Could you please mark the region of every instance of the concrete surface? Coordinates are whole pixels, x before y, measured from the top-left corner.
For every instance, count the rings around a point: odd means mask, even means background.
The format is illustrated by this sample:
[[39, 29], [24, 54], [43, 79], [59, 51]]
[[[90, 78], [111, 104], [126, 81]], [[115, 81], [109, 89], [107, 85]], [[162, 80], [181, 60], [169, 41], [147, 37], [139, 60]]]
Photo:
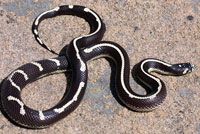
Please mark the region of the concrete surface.
[[[0, 112], [0, 134], [57, 134], [104, 134], [200, 134], [200, 55], [200, 0], [159, 0], [121, 0], [117, 1], [113, 0], [33, 0], [0, 0], [0, 80], [2, 81], [11, 71], [24, 64], [32, 61], [55, 57], [37, 44], [31, 32], [31, 28], [33, 20], [38, 14], [45, 10], [53, 8], [60, 5], [67, 5], [72, 4], [83, 5], [96, 11], [103, 19], [106, 24], [107, 30], [103, 40], [107, 40], [117, 42], [126, 49], [129, 56], [132, 67], [141, 60], [148, 57], [154, 57], [171, 63], [186, 62], [191, 62], [196, 66], [195, 71], [188, 75], [180, 77], [162, 76], [158, 76], [165, 82], [168, 93], [166, 100], [158, 109], [148, 113], [141, 113], [130, 111], [117, 102], [110, 89], [110, 76], [111, 68], [109, 64], [105, 59], [101, 59], [88, 63], [89, 73], [89, 80], [86, 93], [82, 102], [76, 110], [67, 117], [48, 128], [37, 130], [31, 130], [18, 127], [10, 123]], [[89, 27], [87, 23], [82, 19], [70, 16], [62, 16], [51, 19], [44, 20], [39, 27], [40, 35], [47, 45], [58, 52], [63, 47], [69, 43], [75, 37], [88, 33]], [[22, 92], [22, 97], [25, 103], [32, 108], [43, 110], [51, 107], [61, 99], [67, 85], [65, 74], [60, 74], [47, 77], [28, 85]], [[139, 92], [144, 91], [131, 79], [132, 87]]]

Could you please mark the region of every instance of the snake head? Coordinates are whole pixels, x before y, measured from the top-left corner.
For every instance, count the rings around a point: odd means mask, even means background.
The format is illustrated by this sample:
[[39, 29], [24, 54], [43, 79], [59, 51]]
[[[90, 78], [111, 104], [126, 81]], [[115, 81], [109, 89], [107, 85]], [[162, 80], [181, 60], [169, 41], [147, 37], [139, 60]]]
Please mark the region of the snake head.
[[175, 71], [177, 75], [184, 75], [189, 73], [193, 71], [194, 69], [194, 65], [190, 63], [178, 63], [180, 64], [176, 64], [172, 65], [173, 70]]

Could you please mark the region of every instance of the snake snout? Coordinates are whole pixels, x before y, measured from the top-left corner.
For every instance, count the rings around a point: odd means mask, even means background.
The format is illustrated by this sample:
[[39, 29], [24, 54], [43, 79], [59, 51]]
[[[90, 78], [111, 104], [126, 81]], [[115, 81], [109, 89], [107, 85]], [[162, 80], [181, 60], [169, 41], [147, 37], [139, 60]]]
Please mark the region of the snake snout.
[[188, 69], [189, 69], [191, 73], [194, 69], [195, 67], [193, 64], [189, 63]]
[[173, 70], [175, 71], [176, 75], [184, 75], [189, 73], [193, 71], [194, 69], [194, 65], [190, 63], [179, 63], [181, 64], [176, 64], [172, 66]]
[[194, 69], [194, 65], [190, 63], [183, 63], [182, 66], [183, 70], [184, 68], [183, 74], [186, 74], [192, 72]]

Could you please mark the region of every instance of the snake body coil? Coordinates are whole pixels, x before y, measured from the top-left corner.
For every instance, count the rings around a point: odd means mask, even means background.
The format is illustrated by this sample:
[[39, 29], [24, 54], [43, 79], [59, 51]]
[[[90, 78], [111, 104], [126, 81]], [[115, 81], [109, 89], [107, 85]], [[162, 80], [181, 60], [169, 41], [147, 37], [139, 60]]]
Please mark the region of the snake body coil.
[[[175, 64], [173, 65], [167, 63], [156, 59], [146, 59], [138, 63], [136, 70], [138, 79], [152, 90], [151, 92], [145, 95], [138, 95], [130, 88], [129, 81], [129, 59], [125, 50], [119, 45], [115, 43], [106, 41], [100, 42], [105, 31], [105, 26], [100, 17], [92, 10], [81, 6], [61, 6], [45, 12], [40, 15], [35, 19], [32, 30], [38, 43], [45, 48], [53, 53], [56, 53], [43, 43], [38, 34], [38, 24], [44, 19], [61, 15], [74, 15], [85, 19], [90, 25], [91, 29], [89, 34], [73, 39], [67, 49], [67, 56], [61, 56], [56, 58], [32, 62], [24, 65], [14, 71], [3, 81], [1, 89], [1, 100], [3, 109], [11, 119], [21, 125], [32, 128], [42, 128], [54, 123], [63, 118], [73, 111], [79, 104], [84, 94], [87, 83], [87, 78], [88, 74], [86, 61], [102, 57], [107, 57], [112, 59], [116, 64], [117, 69], [116, 72], [116, 90], [119, 97], [126, 106], [137, 111], [149, 111], [155, 109], [162, 103], [166, 96], [166, 91], [164, 83], [158, 78], [152, 75], [151, 72], [156, 72], [168, 75], [182, 75], [192, 71], [193, 67], [190, 63]], [[69, 69], [72, 69], [72, 83], [66, 96], [56, 105], [48, 110], [40, 111], [34, 110], [26, 106], [23, 102], [20, 95], [22, 89], [31, 82], [37, 79], [53, 73], [63, 72]]]

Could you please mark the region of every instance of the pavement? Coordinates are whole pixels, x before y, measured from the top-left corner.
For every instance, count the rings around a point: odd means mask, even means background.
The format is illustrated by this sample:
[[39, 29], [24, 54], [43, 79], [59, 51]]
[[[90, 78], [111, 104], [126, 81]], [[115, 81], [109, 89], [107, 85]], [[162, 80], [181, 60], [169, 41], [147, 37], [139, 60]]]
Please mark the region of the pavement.
[[[167, 97], [164, 103], [157, 109], [151, 112], [144, 113], [136, 112], [129, 110], [118, 102], [112, 91], [113, 84], [111, 74], [113, 68], [109, 62], [102, 58], [88, 63], [89, 76], [88, 84], [84, 98], [76, 110], [60, 121], [47, 128], [32, 130], [19, 127], [13, 124], [0, 112], [0, 134], [7, 134], [82, 134], [166, 134], [200, 134], [200, 44], [200, 0], [159, 0], [161, 1], [153, 0], [149, 1], [145, 0], [75, 0], [4, 0], [0, 0], [0, 80], [1, 81], [15, 69], [24, 64], [33, 61], [56, 57], [56, 56], [42, 48], [35, 40], [31, 30], [32, 25], [34, 18], [42, 12], [53, 8], [60, 5], [80, 5], [85, 6], [94, 10], [99, 14], [105, 23], [107, 30], [104, 36], [103, 40], [116, 42], [122, 46], [128, 53], [130, 60], [131, 68], [142, 59], [152, 57], [171, 63], [190, 62], [195, 65], [195, 70], [191, 73], [187, 75], [179, 77], [166, 76], [156, 75], [164, 81], [167, 88]], [[60, 16], [55, 18], [45, 20], [40, 24], [39, 31], [42, 39], [51, 48], [58, 52], [74, 38], [89, 33], [89, 26], [84, 20], [77, 17], [67, 16]], [[64, 74], [58, 74], [45, 77], [26, 86], [22, 93], [22, 98], [26, 105], [34, 109], [41, 110], [47, 109], [55, 105], [62, 97], [68, 84], [67, 80], [71, 78], [66, 78]], [[131, 87], [136, 91], [140, 93], [144, 91], [131, 77]]]

